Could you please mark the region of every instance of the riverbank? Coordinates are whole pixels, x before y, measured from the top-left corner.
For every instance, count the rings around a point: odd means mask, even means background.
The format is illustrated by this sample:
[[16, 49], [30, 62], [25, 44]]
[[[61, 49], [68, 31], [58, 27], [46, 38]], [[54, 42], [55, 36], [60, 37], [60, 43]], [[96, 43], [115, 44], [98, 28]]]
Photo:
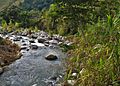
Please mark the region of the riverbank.
[[19, 55], [20, 51], [20, 47], [19, 46], [8, 39], [7, 38], [3, 39], [4, 38], [0, 37], [0, 67], [6, 66], [7, 65], [11, 63], [17, 59], [21, 57], [19, 56], [20, 54]]

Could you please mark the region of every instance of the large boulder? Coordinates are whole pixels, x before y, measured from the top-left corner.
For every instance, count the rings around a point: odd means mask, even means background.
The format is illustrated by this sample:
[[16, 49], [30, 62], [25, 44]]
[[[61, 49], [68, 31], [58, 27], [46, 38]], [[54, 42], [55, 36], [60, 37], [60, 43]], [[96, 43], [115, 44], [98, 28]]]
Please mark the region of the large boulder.
[[55, 55], [51, 54], [45, 57], [46, 60], [50, 60], [50, 61], [58, 59], [59, 58]]

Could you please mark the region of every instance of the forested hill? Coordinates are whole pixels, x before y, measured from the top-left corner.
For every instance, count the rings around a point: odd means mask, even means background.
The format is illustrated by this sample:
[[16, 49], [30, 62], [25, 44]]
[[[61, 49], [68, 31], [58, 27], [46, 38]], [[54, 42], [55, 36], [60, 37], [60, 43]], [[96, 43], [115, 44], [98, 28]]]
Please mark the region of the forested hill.
[[24, 9], [29, 10], [37, 9], [35, 10], [41, 10], [45, 7], [47, 7], [54, 1], [52, 0], [24, 0], [23, 3], [22, 2], [20, 6]]
[[35, 9], [40, 10], [45, 7], [48, 7], [49, 5], [50, 4], [54, 1], [52, 0], [0, 0], [0, 10], [2, 10], [12, 5], [18, 6], [19, 7], [25, 10], [31, 10]]
[[0, 11], [6, 7], [10, 5], [10, 2], [11, 4], [13, 0], [0, 0]]
[[[9, 0], [4, 0], [4, 4], [6, 1], [7, 3], [5, 4], [6, 6], [5, 5], [4, 10], [3, 8], [1, 13], [0, 11], [0, 21], [4, 20], [8, 23], [9, 23], [11, 19], [12, 23], [13, 23], [17, 22], [21, 24], [21, 26], [26, 27], [32, 26], [36, 25], [36, 24], [40, 19], [41, 12], [43, 9], [44, 8], [49, 8], [50, 4], [54, 1], [52, 0], [15, 0], [12, 2], [8, 2]], [[3, 0], [0, 0], [0, 5], [1, 3]], [[6, 4], [8, 3], [8, 5], [6, 5]]]

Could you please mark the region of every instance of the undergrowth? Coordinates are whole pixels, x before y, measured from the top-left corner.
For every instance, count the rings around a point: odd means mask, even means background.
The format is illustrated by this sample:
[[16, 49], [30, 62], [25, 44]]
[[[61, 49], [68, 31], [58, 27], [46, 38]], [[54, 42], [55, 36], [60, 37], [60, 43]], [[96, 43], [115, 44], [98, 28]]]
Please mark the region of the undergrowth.
[[[68, 56], [66, 66], [67, 68], [65, 78], [65, 83], [67, 83], [67, 80], [74, 80], [74, 86], [120, 86], [120, 33], [120, 21], [119, 17], [112, 17], [108, 15], [106, 21], [100, 20], [97, 21], [99, 22], [92, 24], [93, 25], [87, 24], [84, 28], [84, 33], [78, 32], [76, 35], [72, 36], [68, 36], [68, 38], [69, 40], [74, 42], [74, 49], [68, 50]], [[72, 73], [77, 73], [77, 76], [75, 77], [72, 76]], [[69, 84], [66, 85], [69, 86]]]

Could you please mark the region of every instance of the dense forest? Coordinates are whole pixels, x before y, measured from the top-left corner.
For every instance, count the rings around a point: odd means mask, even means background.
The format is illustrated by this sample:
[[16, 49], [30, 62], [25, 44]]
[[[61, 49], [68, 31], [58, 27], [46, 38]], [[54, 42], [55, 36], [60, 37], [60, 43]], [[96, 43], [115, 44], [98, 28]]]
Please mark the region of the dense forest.
[[[119, 86], [120, 84], [120, 0], [24, 0], [18, 4], [14, 4], [6, 8], [0, 12], [0, 16], [1, 26], [5, 29], [0, 29], [3, 32], [7, 31], [8, 33], [14, 31], [14, 30], [18, 31], [22, 31], [22, 28], [28, 29], [32, 31], [33, 30], [37, 29], [38, 30], [42, 30], [47, 32], [50, 34], [58, 34], [64, 36], [66, 36], [66, 39], [72, 42], [73, 42], [73, 44], [69, 46], [65, 45], [61, 45], [64, 49], [63, 51], [67, 53], [68, 58], [66, 60], [66, 73], [64, 77], [64, 82], [62, 82], [63, 86]], [[67, 81], [71, 80], [72, 84]]]

